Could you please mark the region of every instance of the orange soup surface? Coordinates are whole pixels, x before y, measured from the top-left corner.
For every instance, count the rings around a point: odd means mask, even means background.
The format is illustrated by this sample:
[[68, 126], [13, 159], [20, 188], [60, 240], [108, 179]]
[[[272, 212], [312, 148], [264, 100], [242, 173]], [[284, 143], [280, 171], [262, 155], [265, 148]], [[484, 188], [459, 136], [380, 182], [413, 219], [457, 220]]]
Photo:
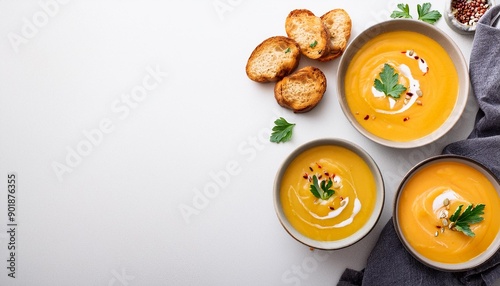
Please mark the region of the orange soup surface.
[[[362, 158], [347, 148], [336, 146], [326, 145], [312, 148], [298, 155], [287, 168], [282, 179], [280, 194], [280, 199], [286, 217], [295, 229], [309, 238], [322, 241], [330, 241], [343, 239], [358, 231], [369, 219], [375, 207], [376, 193], [376, 185], [374, 177], [369, 167]], [[314, 175], [318, 179], [318, 183], [332, 181], [332, 189], [336, 192], [326, 200], [315, 197], [311, 191], [311, 186], [314, 182]]]
[[[424, 256], [435, 261], [452, 264], [465, 262], [477, 256], [488, 248], [500, 231], [500, 197], [491, 182], [482, 174], [472, 167], [459, 162], [436, 162], [417, 171], [408, 181], [401, 192], [397, 211], [398, 223], [404, 236], [412, 248]], [[471, 237], [461, 232], [449, 228], [449, 218], [459, 206], [463, 204], [462, 213], [469, 204], [477, 205], [481, 203], [485, 205], [483, 221], [469, 226], [475, 235]], [[443, 222], [444, 216], [448, 222]]]
[[[345, 95], [350, 110], [358, 123], [371, 133], [381, 138], [398, 142], [405, 142], [424, 137], [438, 129], [449, 117], [457, 99], [458, 93], [458, 76], [454, 65], [447, 53], [436, 41], [420, 33], [404, 31], [394, 31], [381, 34], [370, 40], [356, 53], [348, 67], [345, 78]], [[398, 77], [397, 84], [403, 85], [405, 89], [397, 98], [387, 95], [375, 87], [375, 80], [379, 80], [384, 83], [380, 74], [387, 63]]]

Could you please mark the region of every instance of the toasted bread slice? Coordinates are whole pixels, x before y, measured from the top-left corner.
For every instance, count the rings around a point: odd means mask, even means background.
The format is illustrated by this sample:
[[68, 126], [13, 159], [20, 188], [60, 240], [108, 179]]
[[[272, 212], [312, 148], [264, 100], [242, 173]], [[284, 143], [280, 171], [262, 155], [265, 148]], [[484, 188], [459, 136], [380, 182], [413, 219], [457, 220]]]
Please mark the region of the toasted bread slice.
[[290, 12], [285, 21], [285, 30], [288, 36], [293, 39], [299, 44], [302, 54], [312, 59], [316, 59], [321, 58], [324, 54], [328, 53], [329, 41], [329, 33], [321, 18], [314, 15], [311, 11], [304, 9], [297, 9]]
[[259, 82], [267, 82], [276, 81], [293, 72], [297, 67], [299, 63], [301, 54], [298, 44], [293, 40], [287, 37], [281, 36], [274, 36], [265, 40], [254, 49], [247, 62], [246, 69], [247, 76], [252, 80]]
[[323, 72], [318, 68], [310, 66], [302, 68], [290, 75], [285, 77], [276, 83], [274, 91], [275, 97], [279, 105], [292, 110], [296, 113], [301, 113], [309, 111], [315, 107], [321, 100], [326, 90], [327, 84], [326, 78]]
[[334, 9], [324, 14], [321, 19], [327, 28], [330, 35], [329, 52], [323, 56], [318, 60], [323, 61], [329, 61], [341, 56], [345, 50], [349, 39], [351, 34], [352, 24], [351, 19], [349, 15], [345, 10], [341, 9]]

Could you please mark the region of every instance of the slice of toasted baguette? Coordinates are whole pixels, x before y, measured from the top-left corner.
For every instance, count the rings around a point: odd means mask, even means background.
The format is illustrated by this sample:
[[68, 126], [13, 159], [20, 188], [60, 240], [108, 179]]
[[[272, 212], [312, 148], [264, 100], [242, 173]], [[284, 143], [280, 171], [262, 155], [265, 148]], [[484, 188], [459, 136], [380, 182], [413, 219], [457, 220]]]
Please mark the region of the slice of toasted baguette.
[[314, 59], [321, 58], [324, 54], [328, 53], [329, 39], [329, 33], [320, 17], [315, 16], [311, 11], [304, 9], [297, 9], [290, 12], [285, 21], [285, 30], [288, 36], [296, 41], [299, 45], [302, 53], [309, 58]]
[[274, 90], [275, 97], [279, 105], [292, 110], [296, 113], [301, 113], [309, 111], [315, 107], [321, 100], [326, 90], [327, 84], [326, 78], [323, 72], [318, 68], [310, 66], [307, 66], [300, 69], [294, 73], [284, 78], [276, 83]]
[[352, 24], [351, 19], [349, 15], [345, 10], [341, 9], [334, 9], [321, 16], [321, 19], [327, 28], [330, 36], [329, 52], [318, 59], [321, 61], [329, 61], [341, 56], [345, 50], [349, 39], [351, 34]]
[[299, 63], [301, 55], [299, 45], [292, 39], [282, 36], [274, 36], [265, 40], [254, 49], [247, 62], [246, 69], [246, 73], [249, 78], [257, 82], [267, 82], [276, 81], [293, 72], [297, 67]]

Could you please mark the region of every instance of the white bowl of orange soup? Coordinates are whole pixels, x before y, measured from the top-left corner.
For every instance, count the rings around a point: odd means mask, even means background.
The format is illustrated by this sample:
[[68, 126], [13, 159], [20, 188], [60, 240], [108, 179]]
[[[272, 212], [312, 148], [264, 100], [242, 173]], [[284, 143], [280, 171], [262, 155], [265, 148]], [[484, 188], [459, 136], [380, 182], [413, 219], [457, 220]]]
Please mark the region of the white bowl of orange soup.
[[[365, 30], [350, 43], [341, 59], [338, 70], [338, 97], [342, 110], [352, 125], [363, 135], [380, 144], [397, 148], [413, 148], [433, 142], [450, 130], [460, 117], [465, 107], [469, 92], [469, 78], [467, 64], [459, 48], [450, 37], [432, 25], [421, 21], [409, 19], [395, 19], [377, 24]], [[396, 77], [392, 81], [391, 76]]]
[[[417, 260], [430, 267], [445, 271], [463, 271], [479, 266], [493, 256], [500, 248], [500, 184], [497, 178], [486, 168], [478, 162], [464, 157], [453, 155], [440, 155], [428, 159], [416, 165], [404, 178], [398, 189], [395, 197], [393, 222], [398, 236], [405, 247]], [[467, 221], [465, 213], [470, 217], [480, 217], [479, 221]]]
[[[300, 146], [287, 157], [278, 171], [274, 183], [274, 207], [280, 222], [286, 231], [298, 241], [310, 247], [328, 250], [340, 249], [356, 243], [368, 234], [376, 224], [381, 214], [384, 203], [384, 182], [378, 166], [367, 152], [360, 147], [348, 141], [341, 139], [318, 139]], [[311, 189], [317, 187], [323, 195], [331, 191], [330, 195], [317, 197]]]

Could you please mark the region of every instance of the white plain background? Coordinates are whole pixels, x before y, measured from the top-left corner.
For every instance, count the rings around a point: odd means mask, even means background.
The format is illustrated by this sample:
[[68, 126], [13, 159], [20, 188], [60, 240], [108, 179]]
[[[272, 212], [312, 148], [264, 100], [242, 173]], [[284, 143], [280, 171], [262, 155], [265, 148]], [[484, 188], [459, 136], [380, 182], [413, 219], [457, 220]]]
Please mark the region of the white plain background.
[[[348, 123], [339, 106], [336, 93], [336, 71], [339, 60], [320, 64], [303, 58], [300, 65], [316, 65], [327, 75], [328, 87], [321, 104], [307, 114], [295, 114], [278, 106], [273, 96], [273, 85], [253, 83], [245, 76], [245, 64], [254, 47], [269, 36], [285, 35], [284, 20], [289, 11], [304, 7], [319, 15], [335, 8], [344, 8], [351, 16], [353, 23], [351, 40], [370, 25], [386, 20], [399, 1], [266, 1], [258, 0], [160, 1], [24, 1], [0, 0], [0, 261], [0, 285], [335, 285], [345, 267], [361, 270], [383, 227], [390, 218], [393, 195], [401, 178], [412, 165], [441, 151], [446, 144], [466, 137], [470, 133], [477, 108], [472, 95], [461, 119], [448, 134], [436, 142], [417, 149], [397, 150], [378, 145], [364, 138]], [[323, 137], [335, 137], [354, 141], [370, 153], [382, 171], [386, 185], [386, 198], [384, 211], [374, 231], [356, 245], [335, 252], [313, 251], [292, 239], [279, 224], [273, 208], [272, 193], [273, 180], [279, 165], [292, 150], [306, 142]], [[16, 279], [8, 278], [7, 175], [10, 171], [18, 173], [16, 255]], [[282, 144], [269, 143], [268, 139], [272, 122], [280, 116], [296, 124], [292, 141]], [[454, 33], [442, 18], [436, 25], [456, 41], [468, 62], [473, 38]], [[145, 80], [149, 91], [126, 105], [131, 93], [143, 89]], [[67, 158], [79, 148], [85, 152], [68, 164]], [[431, 1], [433, 8], [443, 12], [445, 1]], [[66, 165], [68, 169], [58, 176], [53, 165]], [[210, 190], [210, 198], [199, 199], [204, 190]], [[415, 16], [417, 1], [408, 1]], [[184, 217], [181, 209], [193, 211]], [[93, 144], [87, 134], [95, 134]], [[224, 178], [222, 183], [213, 178]]]

